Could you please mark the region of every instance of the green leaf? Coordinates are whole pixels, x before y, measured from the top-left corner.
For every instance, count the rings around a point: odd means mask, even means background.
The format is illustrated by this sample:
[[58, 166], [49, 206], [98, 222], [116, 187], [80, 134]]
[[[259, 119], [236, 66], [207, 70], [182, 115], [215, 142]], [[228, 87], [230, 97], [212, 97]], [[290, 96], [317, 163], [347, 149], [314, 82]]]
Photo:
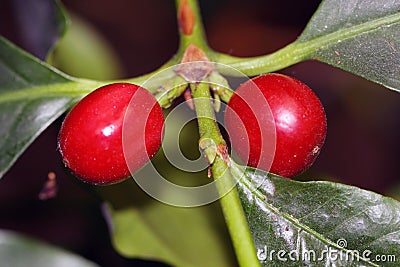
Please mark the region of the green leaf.
[[43, 130], [85, 94], [99, 86], [99, 84], [92, 81], [75, 79], [62, 73], [18, 48], [2, 37], [0, 35], [0, 121], [2, 126], [0, 129], [0, 176], [1, 178], [4, 174], [27, 147]]
[[217, 201], [210, 205], [193, 208], [183, 208], [170, 206], [153, 199], [146, 199], [142, 196], [137, 196], [145, 194], [140, 189], [136, 190], [124, 182], [123, 188], [113, 189], [125, 197], [124, 201], [129, 202], [134, 195], [136, 205], [130, 203], [121, 208], [117, 208], [110, 205], [110, 216], [112, 240], [116, 251], [126, 257], [161, 261], [176, 266], [207, 266], [210, 262], [215, 266], [235, 266], [232, 250]]
[[394, 90], [400, 91], [400, 2], [391, 0], [375, 1], [343, 0], [324, 0], [309, 22], [306, 28], [297, 41], [297, 43], [312, 43], [318, 45], [309, 56], [310, 57], [361, 76], [369, 80], [376, 82]]
[[264, 266], [380, 266], [399, 266], [400, 260], [400, 202], [387, 197], [351, 186], [329, 182], [299, 182], [275, 176], [262, 171], [251, 168], [247, 168], [244, 173], [238, 168], [234, 168], [236, 178], [242, 177], [237, 186], [259, 256]]
[[97, 264], [90, 262], [82, 257], [36, 240], [11, 231], [0, 230], [0, 253], [1, 265], [5, 267], [24, 267], [28, 266], [33, 267], [49, 267], [53, 266], [64, 267], [70, 266], [79, 267], [93, 267], [98, 266]]
[[[169, 206], [161, 203], [156, 203], [142, 208], [128, 208], [112, 212], [114, 228], [113, 237], [114, 248], [121, 254], [128, 257], [162, 261], [175, 266], [205, 266], [211, 262], [217, 266], [226, 266], [231, 265], [225, 251], [224, 246], [229, 246], [228, 241], [222, 242], [218, 235], [207, 211], [207, 207], [187, 208], [181, 208]], [[229, 259], [235, 259], [232, 255]]]

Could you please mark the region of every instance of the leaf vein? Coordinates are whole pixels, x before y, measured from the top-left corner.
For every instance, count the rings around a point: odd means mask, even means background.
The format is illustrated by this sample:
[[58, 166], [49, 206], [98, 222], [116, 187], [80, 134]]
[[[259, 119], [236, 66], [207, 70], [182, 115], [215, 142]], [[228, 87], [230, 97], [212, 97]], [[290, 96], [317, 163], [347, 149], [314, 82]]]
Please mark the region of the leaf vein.
[[340, 194], [338, 193], [334, 195], [319, 206], [304, 216], [299, 218], [298, 220], [300, 221], [315, 213], [317, 211], [324, 207], [329, 203], [336, 199], [337, 199], [337, 198]]

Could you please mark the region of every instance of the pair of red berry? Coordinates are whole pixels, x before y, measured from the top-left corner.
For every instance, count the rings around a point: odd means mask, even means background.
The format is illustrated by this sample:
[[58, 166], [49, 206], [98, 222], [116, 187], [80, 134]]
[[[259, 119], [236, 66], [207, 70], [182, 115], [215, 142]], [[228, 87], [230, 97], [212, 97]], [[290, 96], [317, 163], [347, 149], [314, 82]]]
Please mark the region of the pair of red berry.
[[[131, 173], [141, 168], [159, 149], [162, 141], [164, 118], [161, 108], [154, 97], [146, 90], [133, 84], [123, 83], [116, 83], [99, 88], [80, 101], [69, 113], [63, 123], [59, 136], [59, 148], [66, 166], [70, 168], [75, 175], [85, 181], [94, 184], [108, 184], [117, 182], [129, 177]], [[253, 79], [241, 85], [231, 99], [225, 112], [225, 121], [233, 148], [242, 160], [250, 166], [257, 167], [289, 178], [307, 169], [314, 161], [324, 141], [326, 132], [326, 119], [322, 105], [314, 93], [304, 84], [290, 77], [278, 74], [267, 74]], [[127, 134], [127, 145], [123, 146], [123, 127], [128, 127]], [[127, 155], [131, 155], [128, 166], [125, 159]], [[128, 125], [123, 126], [124, 120]]]

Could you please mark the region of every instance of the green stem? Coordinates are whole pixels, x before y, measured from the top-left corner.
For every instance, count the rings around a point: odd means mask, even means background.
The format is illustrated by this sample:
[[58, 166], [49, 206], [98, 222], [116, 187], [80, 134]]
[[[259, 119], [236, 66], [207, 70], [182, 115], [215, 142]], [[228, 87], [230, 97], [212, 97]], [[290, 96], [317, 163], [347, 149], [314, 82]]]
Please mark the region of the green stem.
[[[228, 65], [233, 68], [239, 71], [244, 75], [249, 76], [253, 76], [271, 72], [279, 70], [290, 66], [300, 62], [309, 58], [310, 53], [314, 51], [312, 46], [307, 47], [307, 43], [297, 43], [295, 42], [271, 54], [267, 55], [260, 56], [247, 58], [236, 57], [224, 54], [219, 54], [215, 57], [218, 62], [222, 64]], [[224, 73], [225, 68], [220, 70], [221, 73], [234, 76], [238, 74], [238, 72]]]
[[[233, 183], [233, 179], [230, 173], [228, 165], [221, 155], [217, 155], [212, 165], [212, 171], [218, 191], [221, 196], [220, 202], [222, 207], [223, 212], [236, 254], [240, 266], [261, 266], [256, 255], [254, 244], [239, 197], [238, 193]], [[192, 84], [192, 93], [198, 120], [199, 130], [201, 140], [206, 138], [211, 139], [216, 146], [227, 146], [220, 133], [215, 117], [210, 94], [209, 85], [205, 83]]]
[[206, 40], [204, 29], [202, 22], [199, 8], [197, 0], [176, 0], [177, 14], [182, 3], [182, 2], [186, 1], [190, 7], [194, 17], [194, 24], [192, 34], [186, 35], [180, 32], [180, 44], [178, 54], [183, 54], [187, 47], [191, 44], [195, 45], [199, 48], [204, 51], [209, 51], [209, 49]]

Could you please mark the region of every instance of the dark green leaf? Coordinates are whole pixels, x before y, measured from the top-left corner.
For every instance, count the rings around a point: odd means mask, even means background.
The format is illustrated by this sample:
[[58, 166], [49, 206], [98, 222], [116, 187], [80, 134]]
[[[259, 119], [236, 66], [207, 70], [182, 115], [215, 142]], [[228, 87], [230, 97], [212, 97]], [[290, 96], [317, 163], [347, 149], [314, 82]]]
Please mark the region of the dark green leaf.
[[[247, 168], [238, 184], [238, 188], [241, 199], [258, 252], [264, 266], [380, 266], [400, 266], [400, 203], [393, 199], [354, 187], [330, 182], [299, 182], [274, 176], [258, 170]], [[242, 174], [235, 167], [237, 179]]]
[[55, 267], [53, 266], [62, 267], [93, 267], [99, 266], [79, 256], [36, 240], [10, 231], [0, 230], [0, 252], [1, 266], [6, 267]]
[[394, 90], [400, 91], [400, 1], [385, 0], [381, 1], [337, 0], [325, 0], [321, 4], [304, 31], [296, 42], [316, 45], [309, 57], [329, 64], [361, 76], [369, 80], [374, 81], [387, 87]]
[[0, 176], [1, 178], [4, 174], [26, 148], [40, 133], [69, 107], [86, 93], [100, 85], [90, 81], [76, 79], [69, 77], [23, 51], [18, 48], [0, 36], [0, 122], [2, 126], [0, 130]]
[[157, 202], [140, 208], [132, 207], [114, 211], [112, 212], [113, 224], [113, 241], [115, 249], [120, 253], [126, 257], [163, 261], [174, 266], [183, 266], [187, 267], [192, 266], [207, 266], [208, 263], [213, 263], [214, 266], [232, 266], [231, 260], [235, 258], [231, 255], [227, 255], [227, 251], [226, 246], [230, 248], [228, 241], [221, 239], [219, 234], [216, 230], [218, 229], [217, 225], [213, 225], [215, 220], [211, 219], [210, 206], [191, 208], [181, 208], [169, 206], [163, 203]]

